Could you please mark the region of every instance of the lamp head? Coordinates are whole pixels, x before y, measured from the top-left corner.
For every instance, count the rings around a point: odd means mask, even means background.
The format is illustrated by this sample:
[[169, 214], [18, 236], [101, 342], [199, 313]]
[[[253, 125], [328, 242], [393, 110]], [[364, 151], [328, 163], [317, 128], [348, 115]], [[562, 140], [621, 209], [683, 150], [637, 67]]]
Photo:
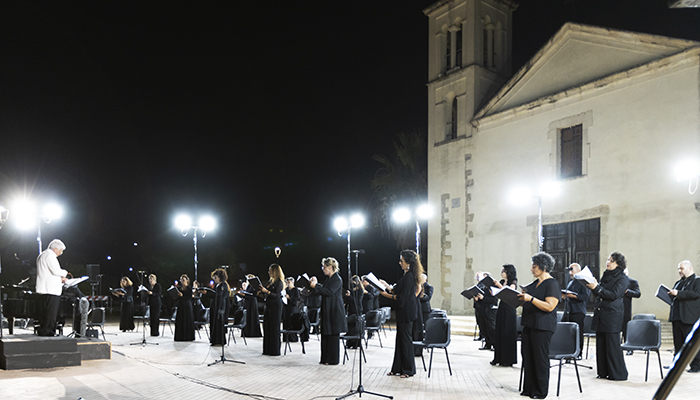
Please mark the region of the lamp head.
[[685, 160], [676, 165], [674, 171], [678, 182], [687, 180], [691, 180], [700, 176], [700, 161], [696, 160]]
[[393, 212], [392, 216], [393, 220], [397, 222], [398, 223], [404, 223], [409, 221], [411, 217], [411, 214], [408, 208], [402, 207], [398, 208]]
[[190, 216], [185, 214], [181, 214], [175, 217], [174, 223], [177, 228], [184, 232], [185, 231], [192, 227], [192, 220]]
[[417, 217], [421, 219], [427, 219], [433, 216], [434, 212], [434, 211], [433, 207], [428, 204], [425, 204], [421, 205], [417, 208], [416, 213]]
[[215, 229], [216, 227], [216, 221], [212, 216], [206, 215], [202, 216], [199, 220], [199, 228], [205, 231], [210, 231]]

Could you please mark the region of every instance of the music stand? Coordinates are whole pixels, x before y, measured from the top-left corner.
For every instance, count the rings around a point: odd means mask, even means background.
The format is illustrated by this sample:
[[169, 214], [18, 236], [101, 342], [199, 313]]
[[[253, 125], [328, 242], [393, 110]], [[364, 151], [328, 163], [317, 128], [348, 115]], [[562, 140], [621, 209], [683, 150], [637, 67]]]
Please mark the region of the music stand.
[[[358, 394], [360, 398], [363, 393], [386, 398], [393, 399], [393, 396], [376, 393], [365, 390], [362, 383], [362, 367], [364, 354], [364, 350], [362, 346], [362, 338], [365, 327], [365, 320], [363, 315], [359, 315], [360, 306], [357, 302], [357, 297], [351, 290], [351, 295], [355, 304], [355, 310], [358, 311], [358, 315], [357, 322], [359, 326], [360, 338], [359, 346], [355, 349], [354, 357], [356, 357], [358, 348], [359, 348], [360, 353], [359, 362], [359, 372], [358, 387], [346, 394], [335, 399], [340, 400]], [[359, 254], [364, 253], [364, 251], [358, 250], [353, 250], [352, 253], [355, 253], [356, 274], [355, 275], [359, 277], [359, 269], [358, 265], [359, 261]], [[350, 289], [352, 284], [350, 266], [349, 264], [348, 269], [349, 280], [348, 281], [348, 286]]]
[[[142, 345], [144, 348], [148, 344], [159, 345], [159, 343], [153, 343], [147, 342], [146, 338], [145, 325], [146, 317], [147, 313], [150, 317], [150, 306], [146, 306], [144, 297], [142, 291], [136, 290], [139, 295], [141, 300], [141, 304], [143, 312], [142, 324], [143, 332], [142, 341], [138, 342], [131, 343], [131, 345]], [[143, 275], [146, 271], [137, 271], [140, 275], [139, 279], [140, 283], [140, 286], [143, 286]]]
[[[224, 364], [227, 362], [239, 363], [240, 364], [246, 364], [242, 361], [230, 360], [225, 357], [225, 344], [222, 342], [225, 340], [226, 336], [225, 326], [228, 321], [228, 317], [225, 313], [226, 307], [226, 303], [224, 303], [228, 301], [228, 296], [219, 303], [219, 308], [216, 313], [220, 316], [221, 322], [221, 336], [222, 340], [221, 347], [221, 354], [220, 359], [213, 362], [206, 366], [211, 366], [219, 363]], [[213, 338], [213, 332], [212, 335]]]

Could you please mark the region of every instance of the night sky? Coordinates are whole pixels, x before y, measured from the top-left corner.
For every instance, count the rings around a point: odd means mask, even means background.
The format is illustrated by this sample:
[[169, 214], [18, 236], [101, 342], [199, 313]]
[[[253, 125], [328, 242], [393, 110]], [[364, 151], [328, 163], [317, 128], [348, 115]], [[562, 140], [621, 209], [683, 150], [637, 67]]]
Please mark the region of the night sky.
[[[8, 208], [13, 198], [27, 196], [40, 203], [55, 200], [64, 205], [66, 216], [42, 227], [44, 245], [57, 236], [69, 247], [61, 261], [65, 267], [99, 263], [110, 287], [129, 267], [150, 271], [150, 264], [165, 260], [182, 266], [179, 272], [192, 274], [192, 235], [183, 238], [171, 223], [176, 211], [213, 214], [220, 228], [199, 240], [200, 278], [217, 266], [211, 254], [228, 254], [232, 264], [245, 263], [252, 272], [264, 276], [267, 265], [275, 260], [271, 247], [282, 246], [281, 264], [287, 274], [318, 273], [320, 257], [335, 256], [345, 265], [346, 240], [332, 230], [333, 217], [359, 210], [370, 218], [373, 205], [370, 182], [380, 165], [371, 159], [375, 153], [391, 154], [391, 141], [398, 132], [427, 131], [427, 19], [421, 11], [434, 1], [379, 1], [370, 2], [302, 1], [271, 2], [15, 1], [0, 4], [0, 203]], [[633, 0], [581, 1], [523, 0], [514, 15], [514, 72], [525, 63], [567, 20], [700, 41], [700, 10], [667, 10], [665, 1]], [[37, 255], [36, 232], [19, 232], [9, 220], [0, 233], [3, 282], [21, 280]], [[398, 278], [396, 245], [371, 225], [353, 233], [353, 247], [366, 249], [359, 272], [378, 271], [390, 280]]]

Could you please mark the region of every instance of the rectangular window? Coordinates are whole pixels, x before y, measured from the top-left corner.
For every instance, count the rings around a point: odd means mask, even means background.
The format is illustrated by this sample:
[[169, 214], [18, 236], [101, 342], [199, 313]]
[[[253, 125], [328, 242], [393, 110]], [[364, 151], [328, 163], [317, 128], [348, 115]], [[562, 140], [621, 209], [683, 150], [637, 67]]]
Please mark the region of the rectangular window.
[[449, 71], [451, 68], [451, 32], [448, 31], [446, 37], [446, 54], [445, 58], [446, 62], [445, 71]]
[[462, 65], [462, 31], [461, 29], [456, 32], [456, 66], [461, 67]]
[[560, 163], [560, 178], [564, 179], [582, 176], [582, 124], [567, 128], [561, 129], [560, 136], [560, 152], [561, 156]]

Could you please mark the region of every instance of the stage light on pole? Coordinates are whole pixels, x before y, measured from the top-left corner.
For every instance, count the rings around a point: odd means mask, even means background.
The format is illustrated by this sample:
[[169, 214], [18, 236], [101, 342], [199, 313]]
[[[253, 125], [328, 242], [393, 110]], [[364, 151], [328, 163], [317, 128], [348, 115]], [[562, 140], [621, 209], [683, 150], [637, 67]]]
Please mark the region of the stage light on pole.
[[200, 217], [198, 225], [192, 225], [192, 218], [186, 214], [178, 214], [174, 220], [174, 224], [179, 230], [180, 228], [183, 237], [187, 235], [190, 229], [193, 229], [194, 262], [194, 280], [198, 280], [198, 247], [197, 249], [198, 231], [202, 232], [201, 237], [204, 238], [208, 231], [214, 230], [216, 227], [216, 221], [212, 216], [206, 215]]
[[415, 237], [416, 247], [416, 253], [420, 255], [421, 232], [420, 223], [419, 221], [429, 219], [434, 213], [432, 206], [428, 204], [420, 204], [415, 210], [415, 212], [411, 212], [410, 208], [402, 207], [396, 208], [392, 214], [393, 220], [398, 223], [405, 223], [413, 219], [416, 227]]
[[348, 274], [348, 279], [350, 279], [351, 263], [351, 233], [354, 228], [359, 228], [363, 226], [365, 221], [364, 216], [358, 213], [354, 213], [356, 214], [351, 215], [349, 221], [345, 216], [337, 217], [334, 221], [334, 226], [337, 231], [339, 236], [342, 236], [342, 231], [347, 231], [347, 246]]
[[538, 247], [539, 251], [543, 251], [543, 244], [544, 240], [543, 233], [543, 222], [542, 199], [545, 198], [552, 198], [558, 196], [561, 192], [561, 187], [558, 181], [549, 181], [541, 184], [537, 193], [535, 194], [527, 187], [523, 186], [519, 186], [515, 188], [510, 192], [509, 197], [510, 201], [515, 204], [520, 205], [524, 204], [525, 202], [534, 198], [538, 199]]
[[41, 227], [41, 220], [48, 225], [54, 219], [60, 218], [63, 214], [62, 208], [57, 203], [49, 203], [44, 206], [42, 212], [38, 212], [35, 202], [26, 199], [22, 199], [14, 203], [13, 208], [13, 218], [17, 227], [22, 230], [29, 230], [37, 227], [37, 241], [40, 254], [42, 252]]
[[[676, 165], [674, 171], [676, 178], [678, 182], [689, 181], [688, 192], [692, 195], [697, 191], [698, 187], [698, 182], [700, 178], [700, 161], [696, 160], [684, 160]], [[695, 188], [692, 187], [694, 183]]]

